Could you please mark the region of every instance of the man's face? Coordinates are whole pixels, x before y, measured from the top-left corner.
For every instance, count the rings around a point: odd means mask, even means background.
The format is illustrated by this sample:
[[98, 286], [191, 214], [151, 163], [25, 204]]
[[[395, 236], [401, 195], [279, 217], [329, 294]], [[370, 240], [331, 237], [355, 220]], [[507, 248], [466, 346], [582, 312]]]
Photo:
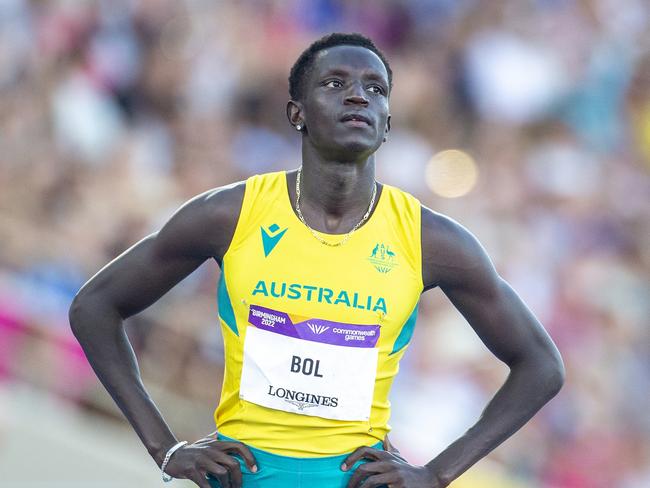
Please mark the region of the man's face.
[[388, 101], [389, 89], [387, 70], [379, 57], [368, 49], [357, 46], [336, 46], [317, 53], [305, 84], [304, 97], [302, 101], [302, 115], [310, 143], [325, 156], [343, 160], [351, 158], [366, 157], [375, 152], [382, 143], [390, 127], [389, 105]]

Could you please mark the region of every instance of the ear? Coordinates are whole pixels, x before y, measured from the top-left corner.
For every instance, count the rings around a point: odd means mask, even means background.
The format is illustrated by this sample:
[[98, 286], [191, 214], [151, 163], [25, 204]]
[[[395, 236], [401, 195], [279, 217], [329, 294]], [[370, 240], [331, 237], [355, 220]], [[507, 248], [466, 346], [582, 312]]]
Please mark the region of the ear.
[[289, 121], [291, 125], [295, 128], [299, 124], [304, 127], [303, 107], [301, 103], [297, 101], [293, 100], [288, 100], [286, 108], [286, 114]]
[[391, 118], [390, 113], [387, 118], [386, 126], [384, 135], [383, 142], [386, 142], [387, 140], [388, 133], [390, 132], [391, 126]]

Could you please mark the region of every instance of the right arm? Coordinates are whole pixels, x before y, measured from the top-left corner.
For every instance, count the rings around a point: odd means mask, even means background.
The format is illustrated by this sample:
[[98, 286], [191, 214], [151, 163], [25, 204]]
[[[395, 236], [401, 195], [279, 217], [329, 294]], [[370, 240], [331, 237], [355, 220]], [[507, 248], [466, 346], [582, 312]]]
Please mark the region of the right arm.
[[[160, 231], [143, 239], [104, 267], [81, 288], [72, 303], [69, 314], [72, 331], [82, 347], [97, 376], [132, 426], [154, 460], [160, 466], [167, 450], [177, 441], [143, 385], [136, 358], [123, 326], [123, 321], [151, 305], [209, 258], [216, 258], [220, 263], [232, 239], [243, 199], [244, 183], [205, 192], [189, 201], [176, 212]], [[228, 473], [232, 479], [233, 486], [240, 486], [241, 480], [238, 463], [224, 451], [238, 451], [252, 467], [254, 461], [249, 451], [243, 446], [217, 442], [213, 439], [185, 447], [174, 454], [166, 472], [174, 476], [191, 479], [203, 488], [209, 488], [204, 473], [210, 472], [219, 478], [224, 486], [229, 486]]]

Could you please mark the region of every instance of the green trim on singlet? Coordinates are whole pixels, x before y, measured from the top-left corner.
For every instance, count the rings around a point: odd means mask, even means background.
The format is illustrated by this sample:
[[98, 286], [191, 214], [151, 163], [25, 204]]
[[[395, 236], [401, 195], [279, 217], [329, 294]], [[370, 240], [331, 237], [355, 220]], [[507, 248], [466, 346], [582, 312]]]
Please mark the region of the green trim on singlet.
[[222, 271], [218, 287], [218, 312], [220, 317], [226, 324], [237, 336], [239, 335], [233, 308], [227, 288], [225, 280], [225, 266], [222, 266]]
[[[251, 446], [247, 446], [255, 458], [258, 470], [255, 474], [250, 471], [240, 455], [236, 453], [231, 454], [239, 463], [242, 474], [244, 488], [343, 488], [347, 486], [355, 470], [361, 465], [369, 461], [369, 459], [362, 459], [358, 461], [347, 471], [341, 471], [341, 465], [350, 453], [341, 455], [312, 458], [300, 458], [283, 456], [264, 451]], [[213, 475], [209, 474], [207, 476], [211, 488], [222, 488], [221, 485]], [[238, 442], [237, 440], [218, 434], [218, 440], [225, 442]], [[370, 447], [377, 450], [383, 450], [382, 442], [379, 442]], [[378, 488], [386, 488], [386, 485], [382, 485]]]
[[396, 339], [392, 350], [390, 354], [391, 355], [399, 351], [408, 344], [413, 334], [414, 328], [416, 323], [418, 312], [419, 302], [418, 302], [407, 320], [403, 326], [398, 337]]

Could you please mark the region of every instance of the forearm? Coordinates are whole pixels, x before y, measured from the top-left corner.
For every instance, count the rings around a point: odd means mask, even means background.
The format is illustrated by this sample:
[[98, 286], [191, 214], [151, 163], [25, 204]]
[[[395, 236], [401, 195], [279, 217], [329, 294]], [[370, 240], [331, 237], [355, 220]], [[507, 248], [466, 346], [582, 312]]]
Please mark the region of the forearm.
[[167, 449], [175, 443], [176, 439], [143, 385], [135, 354], [123, 327], [123, 320], [115, 310], [89, 298], [76, 298], [70, 310], [70, 323], [75, 336], [81, 345], [93, 369], [101, 382], [130, 423], [153, 458], [160, 465]]
[[508, 378], [486, 407], [477, 423], [435, 458], [426, 465], [434, 476], [446, 486], [503, 442], [526, 423], [546, 403], [559, 391], [563, 382], [563, 371], [561, 363], [546, 363], [542, 365], [538, 363], [523, 364], [512, 367]]

